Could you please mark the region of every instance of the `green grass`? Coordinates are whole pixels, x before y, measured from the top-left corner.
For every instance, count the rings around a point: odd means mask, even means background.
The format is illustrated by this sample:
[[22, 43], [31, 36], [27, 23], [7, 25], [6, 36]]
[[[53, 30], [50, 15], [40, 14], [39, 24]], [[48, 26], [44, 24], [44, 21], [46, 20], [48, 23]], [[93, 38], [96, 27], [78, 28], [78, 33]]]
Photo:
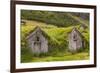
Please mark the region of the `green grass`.
[[35, 57], [31, 58], [31, 60], [30, 61], [24, 60], [24, 62], [44, 62], [57, 61], [66, 61], [79, 60], [88, 60], [89, 58], [89, 54], [86, 52], [84, 52], [73, 54], [67, 52], [62, 55], [60, 56], [49, 56], [39, 57]]
[[74, 19], [82, 24], [84, 24], [88, 26], [89, 24], [88, 20], [85, 20], [76, 16], [71, 15], [73, 14], [68, 13], [67, 15], [68, 15]]

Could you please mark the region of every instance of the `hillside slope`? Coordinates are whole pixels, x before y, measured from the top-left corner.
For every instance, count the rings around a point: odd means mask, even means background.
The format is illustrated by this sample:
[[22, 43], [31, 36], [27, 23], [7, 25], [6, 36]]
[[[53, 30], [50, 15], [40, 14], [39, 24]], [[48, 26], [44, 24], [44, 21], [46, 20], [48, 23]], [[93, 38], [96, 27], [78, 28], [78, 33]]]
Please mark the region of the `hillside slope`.
[[84, 18], [80, 17], [73, 13], [67, 12], [61, 12], [47, 11], [43, 11], [29, 10], [22, 10], [21, 13], [21, 18], [24, 19], [30, 20], [34, 20], [46, 23], [48, 24], [46, 25], [51, 24], [61, 27], [70, 26], [77, 25], [81, 24], [79, 25], [83, 24], [86, 25], [90, 24], [88, 22], [89, 18], [89, 14], [87, 13], [78, 13], [76, 14], [81, 14], [81, 16], [84, 15], [84, 17], [88, 18], [86, 19], [82, 19]]

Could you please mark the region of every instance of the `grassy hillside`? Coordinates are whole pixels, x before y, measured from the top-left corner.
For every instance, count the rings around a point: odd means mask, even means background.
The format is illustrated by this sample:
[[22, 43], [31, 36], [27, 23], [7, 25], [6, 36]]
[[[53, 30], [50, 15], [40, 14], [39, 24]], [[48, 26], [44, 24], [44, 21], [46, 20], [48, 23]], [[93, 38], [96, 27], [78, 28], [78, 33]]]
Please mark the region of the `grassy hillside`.
[[[67, 38], [66, 38], [71, 30], [72, 30], [73, 27], [76, 27], [83, 35], [85, 40], [89, 43], [89, 33], [88, 29], [89, 30], [88, 28], [84, 30], [81, 30], [79, 26], [81, 25], [74, 26], [64, 27], [60, 27], [53, 24], [49, 24], [38, 21], [26, 20], [25, 19], [26, 23], [25, 25], [21, 25], [21, 62], [31, 62], [46, 61], [62, 61], [67, 60], [65, 61], [70, 60], [80, 60], [89, 59], [89, 53], [88, 51], [89, 45], [86, 45], [88, 46], [84, 49], [85, 50], [74, 55], [67, 51], [68, 44], [65, 43], [69, 43], [67, 41]], [[39, 27], [51, 38], [47, 40], [49, 40], [49, 52], [44, 54], [32, 54], [29, 49], [27, 45], [26, 38], [26, 37], [29, 33], [30, 31], [35, 30], [33, 29], [37, 26]]]
[[33, 20], [40, 21], [48, 24], [47, 25], [51, 24], [54, 25], [61, 27], [70, 26], [73, 25], [71, 26], [76, 25], [83, 24], [88, 25], [89, 15], [88, 13], [76, 13], [62, 12], [47, 11], [43, 11], [31, 10], [21, 10], [21, 19]]

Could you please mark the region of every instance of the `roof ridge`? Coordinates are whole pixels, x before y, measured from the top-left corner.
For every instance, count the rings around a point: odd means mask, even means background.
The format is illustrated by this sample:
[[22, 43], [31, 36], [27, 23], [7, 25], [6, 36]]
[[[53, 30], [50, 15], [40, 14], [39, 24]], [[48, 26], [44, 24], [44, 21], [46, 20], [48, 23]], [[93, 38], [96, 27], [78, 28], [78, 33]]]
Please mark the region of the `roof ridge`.
[[27, 40], [31, 35], [32, 37], [32, 33], [34, 33], [36, 31], [40, 30], [44, 36], [48, 37], [46, 38], [51, 38], [47, 35], [49, 34], [46, 34], [46, 32], [42, 30], [39, 26], [37, 26], [32, 30], [31, 30], [26, 38]]

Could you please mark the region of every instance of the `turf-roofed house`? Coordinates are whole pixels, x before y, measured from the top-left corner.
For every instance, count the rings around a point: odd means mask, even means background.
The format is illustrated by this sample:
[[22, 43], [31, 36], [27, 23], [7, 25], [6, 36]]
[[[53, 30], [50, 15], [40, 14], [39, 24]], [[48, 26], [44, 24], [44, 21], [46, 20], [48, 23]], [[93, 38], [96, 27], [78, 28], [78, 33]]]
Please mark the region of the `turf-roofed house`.
[[35, 29], [31, 31], [27, 37], [28, 45], [31, 49], [32, 52], [35, 53], [44, 53], [48, 52], [48, 36], [41, 28], [37, 26], [36, 28], [35, 26]]
[[83, 35], [79, 32], [77, 28], [74, 27], [70, 33], [68, 37], [69, 43], [69, 50], [72, 52], [77, 52], [79, 50], [84, 48], [85, 46], [85, 41]]

